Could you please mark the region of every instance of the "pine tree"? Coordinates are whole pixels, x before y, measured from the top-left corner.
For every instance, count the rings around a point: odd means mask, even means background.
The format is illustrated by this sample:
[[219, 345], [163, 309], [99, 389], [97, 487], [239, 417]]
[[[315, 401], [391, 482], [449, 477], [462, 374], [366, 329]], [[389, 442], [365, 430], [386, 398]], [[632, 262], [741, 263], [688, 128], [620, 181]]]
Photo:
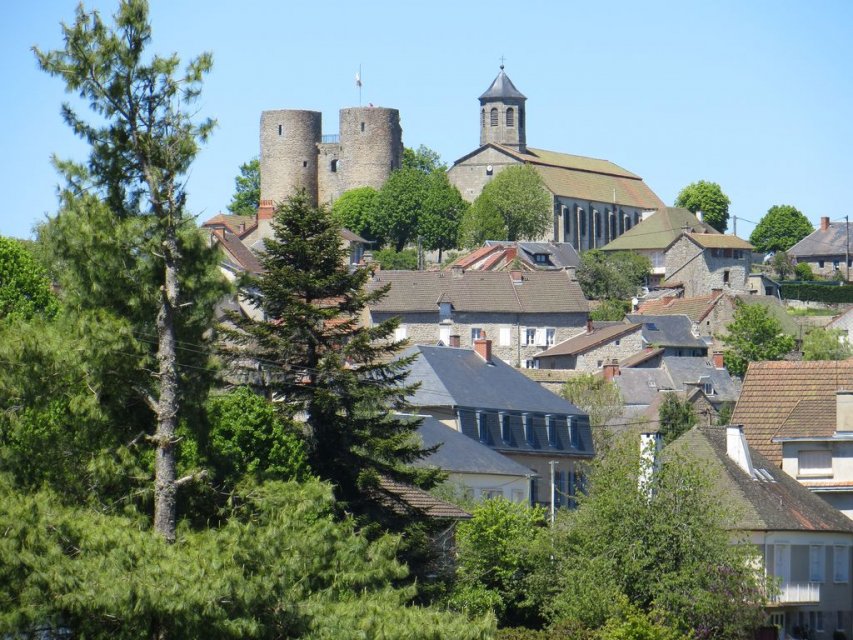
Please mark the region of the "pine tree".
[[337, 497], [356, 511], [387, 514], [377, 482], [382, 476], [428, 489], [439, 480], [438, 472], [412, 468], [409, 464], [427, 454], [415, 436], [418, 421], [397, 417], [392, 411], [404, 408], [404, 398], [412, 389], [404, 383], [411, 359], [393, 359], [402, 344], [393, 340], [396, 319], [367, 327], [360, 322], [366, 307], [386, 294], [385, 288], [368, 293], [364, 288], [372, 273], [368, 267], [349, 268], [337, 224], [324, 208], [311, 207], [304, 192], [278, 207], [273, 223], [274, 237], [266, 240], [262, 263], [265, 271], [255, 284], [246, 288], [246, 297], [265, 313], [262, 321], [235, 318], [238, 329], [227, 334], [236, 347], [231, 347], [232, 356], [249, 357], [264, 370], [263, 387], [286, 408], [304, 416], [309, 464], [315, 473], [334, 484]]

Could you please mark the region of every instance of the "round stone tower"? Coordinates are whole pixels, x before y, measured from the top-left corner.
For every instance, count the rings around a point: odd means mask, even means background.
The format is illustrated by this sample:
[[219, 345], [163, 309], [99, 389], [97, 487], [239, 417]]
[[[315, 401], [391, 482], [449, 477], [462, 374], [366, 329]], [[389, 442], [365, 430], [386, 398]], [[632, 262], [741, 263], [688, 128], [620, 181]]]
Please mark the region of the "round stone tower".
[[479, 97], [480, 107], [480, 145], [494, 143], [511, 148], [523, 153], [526, 151], [525, 110], [526, 97], [517, 89], [505, 73], [502, 64], [499, 73], [488, 90]]
[[402, 132], [398, 109], [375, 107], [358, 107], [340, 109], [340, 142], [342, 185], [344, 190], [365, 186], [370, 186], [378, 190], [388, 178], [392, 170], [400, 168], [403, 154]]
[[300, 189], [305, 189], [314, 207], [317, 203], [318, 183], [317, 175], [318, 153], [317, 144], [321, 141], [322, 119], [320, 112], [303, 110], [273, 110], [262, 112], [260, 127], [260, 156], [261, 200], [271, 200], [276, 203], [280, 202], [293, 195]]

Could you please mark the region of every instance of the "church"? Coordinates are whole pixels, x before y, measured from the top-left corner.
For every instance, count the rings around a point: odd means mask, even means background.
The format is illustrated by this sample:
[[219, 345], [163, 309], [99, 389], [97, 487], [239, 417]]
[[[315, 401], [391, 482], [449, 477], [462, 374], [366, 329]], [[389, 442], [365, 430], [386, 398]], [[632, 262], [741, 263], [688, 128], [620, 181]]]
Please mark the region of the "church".
[[457, 160], [448, 171], [448, 177], [467, 201], [472, 202], [492, 178], [507, 167], [526, 164], [532, 166], [539, 174], [552, 197], [554, 216], [553, 230], [541, 240], [570, 243], [579, 251], [601, 247], [642, 221], [644, 211], [662, 209], [666, 205], [638, 176], [609, 161], [528, 147], [526, 143], [526, 98], [515, 86], [501, 66], [499, 73], [485, 93], [479, 97], [480, 147]]

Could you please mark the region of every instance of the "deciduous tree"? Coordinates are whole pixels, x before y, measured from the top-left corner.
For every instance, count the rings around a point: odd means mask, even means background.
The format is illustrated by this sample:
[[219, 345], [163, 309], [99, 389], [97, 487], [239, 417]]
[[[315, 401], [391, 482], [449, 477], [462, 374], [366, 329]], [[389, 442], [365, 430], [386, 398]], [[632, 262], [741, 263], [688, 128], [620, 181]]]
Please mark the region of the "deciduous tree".
[[727, 348], [724, 354], [724, 363], [731, 374], [743, 377], [750, 361], [779, 360], [794, 348], [795, 342], [792, 337], [784, 334], [780, 323], [770, 315], [766, 307], [758, 304], [747, 304], [739, 302], [735, 311], [733, 321], [727, 326], [728, 334], [721, 337]]
[[585, 251], [581, 258], [581, 264], [577, 271], [578, 281], [586, 298], [598, 300], [626, 300], [637, 294], [638, 288], [642, 286], [651, 272], [651, 264], [648, 258], [631, 252], [605, 252], [598, 249]]
[[765, 252], [776, 251], [786, 251], [813, 231], [812, 224], [805, 215], [791, 205], [773, 205], [761, 219], [750, 236], [749, 241], [753, 244], [757, 251]]
[[821, 327], [813, 327], [806, 335], [803, 341], [803, 359], [807, 361], [830, 360], [844, 360], [853, 356], [853, 348], [840, 329], [828, 329]]
[[365, 186], [344, 192], [332, 205], [332, 214], [338, 224], [371, 241], [376, 241], [380, 239], [379, 232], [375, 229], [376, 224], [378, 193], [373, 187]]
[[570, 378], [559, 391], [562, 396], [583, 410], [590, 418], [590, 425], [594, 428], [601, 428], [609, 421], [622, 415], [624, 408], [624, 403], [618, 386], [614, 383], [594, 374], [582, 374], [582, 375]]
[[230, 213], [237, 215], [254, 216], [260, 203], [260, 167], [258, 158], [253, 158], [239, 167], [239, 175], [235, 177], [235, 191], [227, 208]]
[[51, 288], [51, 284], [44, 269], [34, 258], [24, 243], [14, 239], [0, 236], [0, 318], [16, 317], [26, 319], [38, 314], [54, 315], [57, 307], [56, 298]]
[[665, 393], [659, 409], [659, 432], [665, 444], [669, 444], [698, 423], [698, 417], [693, 407], [687, 399], [678, 397], [675, 393]]
[[728, 223], [730, 199], [723, 192], [719, 184], [702, 180], [689, 184], [680, 191], [675, 202], [675, 206], [686, 208], [693, 213], [702, 211], [706, 223], [722, 233], [726, 231]]

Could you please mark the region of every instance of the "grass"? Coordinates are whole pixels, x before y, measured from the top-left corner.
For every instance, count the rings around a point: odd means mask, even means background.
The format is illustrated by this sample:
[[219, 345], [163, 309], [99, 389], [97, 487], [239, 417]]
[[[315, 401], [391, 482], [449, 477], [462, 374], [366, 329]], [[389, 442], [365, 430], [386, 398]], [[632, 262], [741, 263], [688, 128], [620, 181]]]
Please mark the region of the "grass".
[[796, 316], [833, 316], [839, 313], [838, 309], [826, 308], [789, 308], [787, 311], [789, 315]]

